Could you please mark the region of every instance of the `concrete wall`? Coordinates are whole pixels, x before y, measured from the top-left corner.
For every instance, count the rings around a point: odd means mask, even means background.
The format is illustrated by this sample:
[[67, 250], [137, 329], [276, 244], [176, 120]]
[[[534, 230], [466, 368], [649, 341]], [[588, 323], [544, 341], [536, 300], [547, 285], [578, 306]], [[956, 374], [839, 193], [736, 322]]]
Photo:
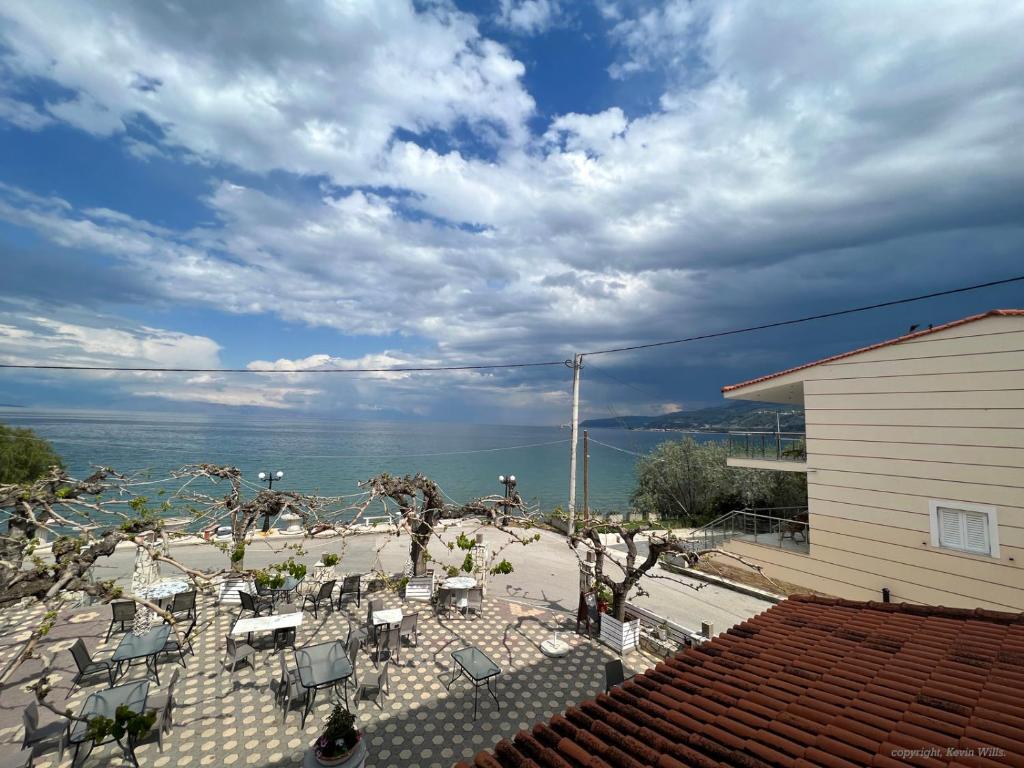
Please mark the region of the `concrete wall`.
[[[856, 599], [881, 599], [881, 588], [889, 587], [894, 601], [1024, 611], [1024, 317], [995, 316], [821, 365], [749, 387], [770, 402], [773, 387], [785, 386], [790, 393], [796, 381], [802, 381], [807, 421], [808, 485], [811, 537], [807, 556], [737, 541], [729, 548], [764, 564], [769, 575], [823, 592]], [[930, 503], [941, 500], [994, 507], [998, 524], [999, 556], [971, 555], [937, 547], [932, 543]], [[748, 387], [729, 394], [743, 400]]]

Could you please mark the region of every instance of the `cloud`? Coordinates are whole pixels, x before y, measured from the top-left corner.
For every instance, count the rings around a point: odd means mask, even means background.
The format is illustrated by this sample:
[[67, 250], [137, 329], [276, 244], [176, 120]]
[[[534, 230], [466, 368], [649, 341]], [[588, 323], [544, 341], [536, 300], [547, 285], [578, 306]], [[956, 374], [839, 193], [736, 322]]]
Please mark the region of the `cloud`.
[[[998, 2], [888, 4], [866, 12], [859, 3], [773, 4], [724, 2], [600, 3], [615, 64], [608, 73], [622, 85], [657, 82], [660, 98], [646, 111], [615, 102], [593, 113], [571, 111], [540, 121], [524, 84], [525, 67], [507, 48], [481, 35], [475, 19], [444, 4], [367, 3], [319, 8], [283, 4], [256, 18], [219, 4], [197, 7], [17, 5], [4, 9], [4, 64], [21, 89], [4, 91], [7, 113], [26, 123], [61, 119], [122, 144], [134, 156], [203, 161], [209, 180], [203, 221], [175, 227], [10, 185], [0, 186], [0, 219], [36, 233], [53, 250], [46, 265], [98, 253], [107, 263], [98, 274], [147, 289], [123, 292], [126, 300], [201, 307], [232, 314], [274, 315], [286, 323], [383, 338], [380, 359], [464, 362], [568, 357], [572, 352], [722, 328], [767, 312], [783, 316], [874, 298], [882, 284], [891, 296], [972, 281], [1013, 269], [1024, 241], [1024, 157], [1017, 135], [1024, 118], [1023, 6]], [[412, 392], [418, 377], [361, 378], [359, 385], [288, 379], [334, 403], [426, 413], [439, 395]], [[464, 397], [505, 387], [526, 405], [563, 397], [550, 381], [501, 376], [445, 379]], [[679, 364], [736, 368], [755, 359], [771, 367], [780, 347], [724, 348]], [[46, 114], [17, 102], [22, 86], [40, 80], [57, 89]], [[529, 29], [557, 3], [504, 3], [500, 9]], [[144, 141], [127, 134], [140, 116], [155, 127]], [[342, 366], [346, 359], [325, 348], [309, 361]], [[679, 399], [654, 393], [648, 403]]]
[[497, 23], [519, 34], [531, 35], [544, 32], [557, 22], [562, 12], [560, 0], [500, 0], [500, 8], [496, 19]]
[[415, 132], [434, 129], [447, 130], [461, 123], [488, 125], [501, 141], [521, 141], [534, 103], [519, 83], [524, 69], [501, 45], [480, 36], [474, 18], [440, 2], [416, 10], [411, 2], [279, 4], [254, 14], [242, 3], [173, 5], [92, 3], [71, 7], [57, 1], [10, 6], [0, 13], [0, 40], [7, 51], [3, 61], [14, 76], [48, 79], [73, 96], [47, 106], [51, 115], [94, 134], [109, 135], [142, 115], [160, 132], [162, 145], [183, 149], [208, 161], [231, 163], [251, 171], [285, 170], [373, 183], [376, 160], [398, 127]]

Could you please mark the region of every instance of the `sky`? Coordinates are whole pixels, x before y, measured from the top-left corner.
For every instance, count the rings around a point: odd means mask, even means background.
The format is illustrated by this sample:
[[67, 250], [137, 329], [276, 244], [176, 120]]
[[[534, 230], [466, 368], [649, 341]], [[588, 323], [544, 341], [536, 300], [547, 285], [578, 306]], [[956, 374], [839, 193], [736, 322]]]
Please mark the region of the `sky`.
[[[0, 362], [278, 370], [560, 361], [582, 352], [759, 324], [1024, 274], [1024, 4], [1017, 2], [812, 2], [537, 0], [307, 2], [35, 2], [0, 5]], [[279, 414], [531, 424], [563, 424], [569, 417], [571, 370], [554, 367], [419, 374], [261, 374], [84, 373], [0, 370], [0, 404], [55, 408]], [[773, 331], [586, 360], [581, 391], [583, 417], [662, 412], [719, 404], [721, 386], [902, 334], [913, 324], [939, 323], [993, 308], [1024, 306], [1024, 282], [1008, 286]]]

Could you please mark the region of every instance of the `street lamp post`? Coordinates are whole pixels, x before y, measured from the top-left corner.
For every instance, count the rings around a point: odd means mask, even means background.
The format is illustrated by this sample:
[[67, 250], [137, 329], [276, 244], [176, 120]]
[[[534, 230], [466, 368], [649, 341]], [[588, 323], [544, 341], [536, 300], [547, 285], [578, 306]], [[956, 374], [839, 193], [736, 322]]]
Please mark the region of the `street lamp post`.
[[[273, 473], [269, 472], [258, 472], [258, 479], [262, 482], [267, 482], [269, 490], [272, 490], [274, 480], [280, 481], [284, 475], [283, 471], [279, 470]], [[270, 529], [270, 514], [269, 511], [264, 514], [264, 521], [262, 531], [266, 534]]]
[[515, 475], [498, 475], [498, 482], [505, 486], [505, 491], [504, 495], [505, 499], [503, 506], [505, 514], [502, 524], [507, 524], [508, 511], [517, 481]]

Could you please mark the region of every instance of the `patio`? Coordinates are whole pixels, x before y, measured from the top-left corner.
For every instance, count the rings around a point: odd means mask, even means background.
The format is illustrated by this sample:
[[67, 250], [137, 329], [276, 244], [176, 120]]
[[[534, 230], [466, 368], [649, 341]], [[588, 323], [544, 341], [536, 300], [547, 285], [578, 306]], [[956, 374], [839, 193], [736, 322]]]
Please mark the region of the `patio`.
[[[367, 766], [449, 766], [493, 745], [500, 736], [522, 729], [604, 689], [604, 662], [614, 657], [611, 651], [574, 633], [573, 616], [494, 597], [485, 598], [482, 617], [437, 617], [428, 603], [406, 602], [388, 590], [369, 595], [383, 599], [386, 607], [419, 612], [419, 645], [405, 645], [389, 673], [391, 687], [381, 709], [368, 697], [355, 710], [368, 752]], [[234, 674], [224, 668], [225, 638], [239, 613], [238, 606], [219, 607], [201, 595], [193, 657], [186, 655], [187, 664], [175, 690], [174, 728], [164, 738], [164, 751], [159, 753], [155, 738], [135, 750], [142, 767], [222, 765], [301, 766], [304, 751], [319, 734], [334, 697], [329, 691], [321, 692], [303, 730], [300, 705], [294, 705], [282, 723], [282, 709], [274, 698], [281, 667], [268, 635], [254, 638], [261, 649], [255, 671], [242, 663]], [[48, 699], [61, 707], [75, 670], [68, 647], [81, 636], [95, 659], [109, 659], [123, 635], [117, 631], [104, 643], [111, 612], [110, 606], [98, 605], [63, 615], [44, 642], [43, 653], [55, 653], [54, 688]], [[473, 722], [474, 688], [464, 678], [445, 689], [452, 673], [452, 651], [475, 645], [502, 668], [496, 687], [501, 710], [484, 691], [479, 697], [479, 718]], [[341, 611], [321, 611], [318, 620], [308, 610], [297, 634], [297, 647], [346, 638], [350, 627], [365, 623], [368, 597], [364, 594], [361, 606], [348, 601]], [[0, 750], [20, 746], [22, 710], [32, 697], [23, 687], [41, 667], [34, 661], [23, 666], [13, 682], [3, 690], [0, 711]], [[4, 665], [42, 616], [38, 607], [6, 609], [0, 617], [0, 663]], [[538, 645], [557, 629], [573, 649], [565, 658], [547, 658]], [[97, 748], [84, 765], [120, 764], [120, 753], [115, 744]], [[89, 693], [103, 688], [102, 684], [78, 688], [66, 703], [77, 714]], [[356, 664], [360, 682], [375, 672], [370, 656], [362, 650]], [[34, 766], [57, 766], [56, 747], [38, 752]], [[165, 655], [159, 665], [164, 687], [178, 663]], [[639, 672], [653, 661], [635, 653], [626, 659], [626, 666]], [[120, 683], [144, 678], [145, 666], [134, 666]], [[295, 654], [289, 649], [282, 651], [290, 669], [296, 669]], [[57, 717], [43, 709], [41, 723], [53, 722]], [[165, 689], [151, 682], [149, 697]], [[71, 766], [71, 753], [66, 753], [60, 766]]]

